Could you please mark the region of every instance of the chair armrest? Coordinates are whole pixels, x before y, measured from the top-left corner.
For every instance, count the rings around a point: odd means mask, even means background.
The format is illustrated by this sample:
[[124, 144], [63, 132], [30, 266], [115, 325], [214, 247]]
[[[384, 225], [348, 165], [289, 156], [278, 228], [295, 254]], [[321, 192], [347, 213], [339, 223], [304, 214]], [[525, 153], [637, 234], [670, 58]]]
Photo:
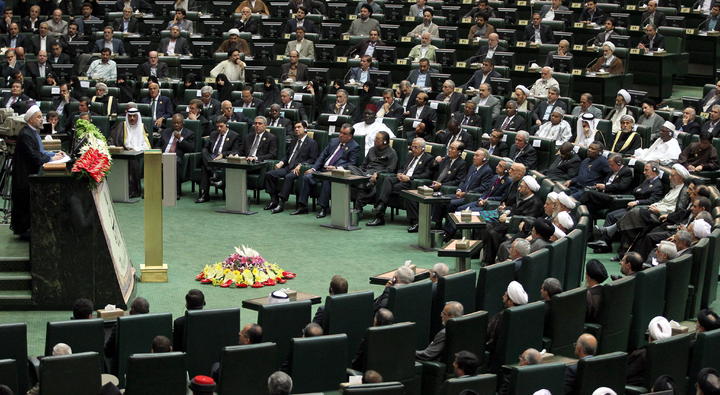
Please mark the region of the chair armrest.
[[625, 386], [626, 394], [640, 394], [647, 393], [648, 389], [644, 387], [627, 385]]
[[422, 185], [426, 185], [429, 186], [432, 182], [432, 180], [428, 179], [412, 179], [411, 182], [411, 188], [414, 189]]

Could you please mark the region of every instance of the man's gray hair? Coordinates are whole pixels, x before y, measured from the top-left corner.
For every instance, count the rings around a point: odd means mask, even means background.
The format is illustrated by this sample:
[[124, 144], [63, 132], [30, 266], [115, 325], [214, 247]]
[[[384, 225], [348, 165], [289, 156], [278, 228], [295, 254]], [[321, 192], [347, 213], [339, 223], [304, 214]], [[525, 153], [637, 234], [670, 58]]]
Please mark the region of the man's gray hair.
[[95, 86], [96, 90], [98, 89], [107, 91], [108, 90], [108, 86], [105, 83], [101, 82], [97, 82]]
[[450, 301], [445, 304], [448, 308], [447, 315], [451, 318], [459, 317], [463, 315], [464, 313], [464, 308], [462, 304], [456, 301]]
[[395, 277], [398, 284], [409, 284], [413, 282], [415, 275], [412, 269], [408, 266], [400, 266], [396, 271]]
[[343, 94], [346, 96], [348, 96], [348, 92], [344, 89], [338, 89], [336, 92], [336, 96], [342, 93]]
[[210, 86], [206, 86], [208, 85], [204, 86], [200, 89], [201, 94], [205, 94], [207, 93], [212, 94], [213, 92], [213, 88]]
[[434, 263], [432, 270], [438, 277], [442, 277], [446, 276], [449, 272], [449, 270], [448, 266], [444, 263], [436, 263], [435, 265]]
[[530, 242], [523, 238], [517, 238], [512, 244], [512, 245], [521, 257], [524, 257], [530, 254], [531, 249]]
[[71, 347], [67, 344], [63, 343], [58, 343], [53, 347], [52, 352], [53, 357], [54, 356], [65, 355], [71, 355], [72, 351]]
[[279, 104], [275, 103], [270, 106], [271, 111], [272, 110], [278, 110], [278, 112], [281, 108], [281, 106]]
[[419, 144], [421, 144], [423, 149], [424, 150], [427, 144], [425, 140], [426, 139], [420, 138], [419, 137], [414, 139], [413, 138], [413, 143], [416, 142]]
[[524, 141], [527, 142], [529, 141], [530, 136], [528, 132], [523, 130], [521, 130], [516, 133], [516, 138], [519, 137], [523, 137]]
[[720, 111], [720, 104], [716, 104], [712, 106], [711, 105], [711, 110], [713, 110]]
[[291, 393], [293, 385], [292, 378], [286, 373], [281, 371], [277, 371], [269, 376], [268, 381], [268, 391], [269, 395], [287, 395]]
[[292, 97], [294, 96], [294, 91], [292, 89], [288, 88], [285, 88], [281, 90], [281, 94], [283, 93], [287, 94]]
[[257, 116], [256, 115], [255, 120], [259, 120], [263, 122], [263, 124], [267, 125], [268, 121], [267, 123], [267, 118], [263, 116]]
[[456, 85], [455, 84], [453, 80], [449, 79], [447, 81], [446, 79], [444, 83], [449, 85], [450, 86], [454, 89]]
[[407, 80], [404, 80], [399, 83], [399, 86], [403, 88], [412, 86], [411, 82]]
[[542, 282], [541, 289], [546, 291], [551, 298], [554, 295], [562, 292], [562, 286], [560, 281], [556, 278], [552, 277], [548, 277]]
[[553, 92], [559, 95], [560, 95], [560, 89], [558, 87], [552, 86], [548, 88], [549, 93], [550, 92]]
[[676, 232], [675, 238], [679, 241], [683, 242], [685, 245], [689, 246], [692, 244], [693, 238], [692, 234], [685, 230], [680, 230]]
[[675, 244], [673, 243], [668, 242], [664, 242], [659, 244], [657, 248], [658, 252], [661, 252], [667, 256], [667, 259], [672, 259], [676, 257], [677, 255], [677, 248]]

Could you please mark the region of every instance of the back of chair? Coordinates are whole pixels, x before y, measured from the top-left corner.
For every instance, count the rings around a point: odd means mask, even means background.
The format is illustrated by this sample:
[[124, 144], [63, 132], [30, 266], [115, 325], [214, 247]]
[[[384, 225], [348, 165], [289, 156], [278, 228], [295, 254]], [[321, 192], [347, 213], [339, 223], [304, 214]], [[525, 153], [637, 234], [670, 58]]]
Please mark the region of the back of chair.
[[716, 352], [720, 349], [720, 329], [716, 329], [708, 332], [698, 333], [696, 339], [695, 343], [692, 347], [692, 351], [690, 357], [688, 369], [688, 373], [689, 383], [688, 388], [693, 389], [699, 372], [703, 368], [708, 367], [712, 367], [716, 369], [720, 369], [720, 353]]
[[15, 361], [17, 388], [18, 391], [24, 393], [28, 388], [27, 349], [27, 328], [25, 323], [16, 323], [12, 324], [0, 324], [0, 359], [11, 359]]
[[672, 377], [675, 383], [678, 388], [686, 388], [687, 382], [687, 373], [691, 338], [692, 334], [683, 334], [652, 342], [647, 345], [646, 383], [646, 387], [650, 388], [657, 378], [661, 375], [668, 375]]
[[276, 344], [271, 342], [265, 342], [258, 344], [231, 346], [225, 347], [222, 352], [220, 363], [220, 379], [217, 392], [221, 395], [234, 394], [241, 388], [249, 394], [259, 394], [267, 391], [267, 380], [270, 375], [277, 370], [279, 365]]
[[465, 390], [471, 390], [478, 394], [489, 394], [494, 393], [497, 385], [497, 376], [494, 374], [480, 374], [482, 375], [467, 376], [456, 378], [451, 378], [445, 381], [443, 395], [458, 395]]
[[574, 344], [578, 336], [583, 332], [587, 305], [586, 299], [587, 289], [580, 287], [554, 295], [548, 303], [549, 312], [546, 316], [547, 321], [545, 324], [545, 336], [552, 340], [550, 351], [554, 354], [570, 357], [574, 357]]
[[430, 333], [430, 309], [432, 298], [432, 282], [425, 280], [397, 287], [393, 287], [389, 288], [389, 296], [387, 308], [394, 313], [396, 322], [414, 322], [415, 336], [415, 349], [422, 349], [428, 345]]
[[550, 262], [548, 276], [556, 278], [562, 282], [565, 277], [566, 267], [568, 264], [569, 259], [568, 251], [569, 253], [570, 240], [566, 237], [565, 237], [554, 242], [547, 246], [550, 253], [549, 262]]
[[475, 294], [476, 274], [474, 270], [467, 270], [462, 272], [448, 275], [438, 279], [436, 292], [432, 301], [431, 317], [431, 324], [430, 337], [434, 336], [442, 327], [440, 314], [446, 302], [455, 301], [461, 303], [466, 314], [475, 311]]
[[403, 384], [394, 380], [393, 382], [388, 382], [369, 384], [350, 385], [343, 388], [342, 395], [353, 395], [357, 394], [370, 395], [405, 395], [405, 388]]
[[663, 314], [665, 306], [665, 292], [667, 268], [663, 264], [658, 266], [641, 271], [635, 274], [635, 290], [633, 303], [633, 307], [628, 349], [633, 350], [642, 347], [646, 342], [646, 333], [648, 325], [653, 318]]
[[290, 348], [290, 339], [297, 337], [301, 337], [303, 328], [310, 322], [311, 304], [312, 303], [308, 300], [285, 303], [262, 305], [258, 312], [258, 323], [263, 329], [263, 340], [277, 343], [279, 359], [286, 360]]
[[187, 383], [186, 356], [184, 352], [169, 352], [167, 353], [141, 353], [130, 356], [128, 360], [127, 379], [125, 394], [131, 395], [135, 394], [164, 393], [172, 393], [183, 394], [187, 389]]
[[1, 383], [7, 386], [15, 393], [19, 393], [18, 386], [18, 379], [17, 364], [14, 359], [0, 359], [0, 383]]
[[101, 360], [100, 355], [96, 352], [82, 352], [69, 355], [55, 356], [50, 356], [40, 359], [40, 375], [39, 382], [41, 395], [65, 395], [69, 394], [78, 395], [97, 395], [101, 386]]
[[626, 352], [615, 352], [611, 353], [588, 357], [578, 360], [576, 382], [577, 394], [582, 395], [591, 395], [598, 388], [602, 386], [610, 388], [617, 393], [623, 393], [625, 385], [625, 375], [627, 356]]
[[693, 257], [689, 254], [683, 254], [665, 263], [667, 273], [666, 277], [665, 294], [666, 303], [663, 315], [669, 320], [682, 321], [685, 317], [685, 311], [688, 298], [690, 278], [692, 269]]
[[541, 389], [545, 389], [549, 391], [553, 394], [560, 394], [564, 393], [565, 364], [561, 363], [546, 363], [541, 364], [522, 366], [512, 366], [510, 369], [510, 389], [509, 393], [515, 395], [523, 395], [532, 394]]
[[544, 321], [545, 307], [543, 302], [536, 302], [528, 304], [508, 308], [503, 311], [501, 332], [498, 335], [498, 343], [495, 352], [497, 357], [492, 363], [498, 366], [491, 366], [491, 371], [496, 370], [501, 365], [514, 363], [522, 352], [528, 348], [542, 349], [542, 340]]
[[185, 321], [185, 330], [184, 349], [187, 354], [187, 363], [189, 376], [193, 377], [198, 374], [209, 375], [212, 364], [220, 360], [221, 353], [224, 347], [238, 344], [238, 338], [240, 318], [240, 308], [230, 308], [228, 309], [202, 310], [190, 310], [186, 312]]
[[348, 355], [350, 360], [357, 350], [368, 327], [372, 325], [373, 315], [373, 293], [369, 291], [335, 295], [330, 295], [326, 297], [324, 309], [324, 317], [322, 325], [325, 334], [336, 334], [343, 333], [347, 335], [348, 341]]
[[550, 264], [549, 260], [550, 256], [548, 249], [543, 248], [534, 252], [523, 258], [520, 270], [517, 274], [517, 279], [526, 291], [530, 302], [540, 300], [540, 289], [549, 272]]
[[99, 319], [73, 320], [47, 323], [45, 347], [45, 355], [48, 356], [52, 355], [52, 349], [58, 343], [65, 343], [71, 347], [73, 353], [88, 352], [96, 352], [102, 356], [104, 352], [104, 341], [105, 337], [103, 326], [104, 320]]
[[347, 346], [347, 337], [344, 333], [306, 338], [295, 338], [291, 340], [292, 353], [291, 362], [291, 374], [293, 381], [293, 391], [297, 393], [305, 393], [335, 390], [339, 387], [340, 383], [345, 381], [347, 376], [346, 369], [348, 365]]
[[685, 318], [693, 318], [696, 313], [700, 310], [701, 301], [704, 288], [707, 262], [708, 244], [709, 246], [708, 238], [703, 238], [698, 241], [691, 249], [690, 251], [693, 258], [693, 264], [691, 272], [690, 282], [691, 288], [688, 303], [688, 307], [685, 313]]
[[701, 306], [706, 307], [711, 305], [716, 300], [717, 294], [718, 274], [720, 267], [720, 260], [715, 258], [720, 252], [720, 229], [715, 228], [709, 237], [705, 279], [702, 296]]
[[565, 269], [564, 274], [564, 280], [562, 284], [565, 289], [571, 289], [576, 288], [580, 285], [583, 273], [584, 259], [584, 251], [586, 248], [583, 232], [579, 229], [574, 229], [565, 236], [569, 243]]
[[[380, 373], [384, 380], [395, 381], [401, 381], [413, 377], [414, 373], [415, 353], [416, 348], [412, 341], [407, 340], [412, 339], [415, 334], [415, 323], [409, 322], [402, 322], [400, 323], [384, 326], [368, 328], [366, 339], [366, 359], [365, 364], [366, 370], [374, 370]], [[388, 357], [388, 350], [392, 350], [392, 357]]]
[[452, 372], [452, 366], [455, 354], [460, 351], [468, 351], [474, 353], [482, 362], [485, 352], [486, 334], [489, 317], [487, 311], [480, 311], [447, 320], [446, 325], [446, 339], [444, 352], [445, 358], [439, 361], [447, 363], [448, 373]]
[[160, 335], [165, 336], [170, 339], [172, 338], [172, 316], [169, 312], [159, 314], [141, 314], [118, 317], [117, 322], [117, 349], [118, 369], [117, 376], [120, 381], [121, 385], [124, 383], [127, 364], [129, 355], [145, 353], [151, 349], [153, 337]]
[[491, 316], [503, 309], [502, 295], [506, 292], [508, 284], [514, 280], [515, 277], [514, 262], [505, 262], [479, 268], [476, 290], [476, 303], [475, 305], [477, 310], [485, 310]]
[[632, 302], [634, 295], [635, 281], [634, 277], [628, 276], [604, 285], [602, 291], [602, 303], [599, 314], [599, 320], [602, 327], [600, 338], [598, 340], [599, 346], [598, 353], [604, 353], [619, 351], [625, 351], [627, 348], [632, 310]]

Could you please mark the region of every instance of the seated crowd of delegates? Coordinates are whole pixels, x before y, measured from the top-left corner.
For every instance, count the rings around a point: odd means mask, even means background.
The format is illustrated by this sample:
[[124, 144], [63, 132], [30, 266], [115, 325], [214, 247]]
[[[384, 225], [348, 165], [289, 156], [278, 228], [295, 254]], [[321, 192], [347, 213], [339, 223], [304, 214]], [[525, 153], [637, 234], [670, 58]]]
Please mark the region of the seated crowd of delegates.
[[[507, 394], [509, 389], [509, 374], [497, 361], [496, 347], [503, 323], [503, 310], [490, 317], [487, 330], [486, 346], [489, 356], [489, 361], [468, 351], [461, 351], [454, 354], [453, 370], [456, 377], [471, 376], [485, 372], [499, 374], [498, 394]], [[445, 304], [440, 314], [442, 326], [433, 336], [433, 340], [425, 348], [416, 351], [415, 356], [418, 361], [443, 361], [447, 359], [445, 347], [446, 341], [445, 324], [450, 319], [463, 316], [465, 312], [461, 302], [451, 301]], [[393, 312], [388, 307], [389, 287], [402, 287], [414, 282], [414, 272], [408, 265], [397, 268], [394, 278], [386, 284], [386, 288], [374, 301], [374, 315], [371, 325], [375, 327], [390, 325], [396, 322]], [[599, 293], [593, 291], [608, 278], [605, 267], [596, 260], [590, 260], [586, 265], [587, 301], [588, 305], [587, 322], [596, 322], [594, 315], [601, 301]], [[646, 345], [630, 352], [627, 360], [626, 379], [628, 385], [644, 385], [645, 372], [648, 367]], [[155, 336], [148, 352], [157, 353], [176, 351], [183, 351], [182, 342], [185, 326], [185, 316], [175, 318], [173, 325], [173, 341], [164, 336]], [[381, 373], [366, 368], [366, 345], [363, 339], [351, 363], [352, 369], [363, 372], [363, 383], [378, 383], [383, 381]], [[503, 309], [528, 304], [528, 293], [518, 281], [511, 281], [502, 297]], [[720, 390], [717, 371], [709, 367], [700, 371], [697, 379], [698, 393], [715, 394]], [[328, 324], [324, 306], [320, 306], [312, 319], [301, 332], [303, 337], [324, 336]], [[574, 351], [577, 360], [597, 355], [598, 341], [592, 334], [584, 333], [578, 336]], [[666, 339], [673, 335], [667, 318], [659, 316], [652, 319], [648, 326], [648, 342]], [[697, 313], [696, 334], [720, 329], [720, 317], [710, 309], [703, 309]], [[254, 322], [244, 325], [238, 335], [238, 344], [243, 345], [263, 343], [263, 328]], [[219, 361], [209, 367], [209, 376], [198, 376], [188, 381], [191, 388], [215, 385], [220, 379], [222, 366]], [[625, 254], [620, 264], [623, 276], [631, 276], [645, 268], [636, 253]], [[553, 296], [563, 292], [560, 280], [550, 277], [544, 280], [539, 292], [542, 300], [547, 303]], [[93, 302], [85, 298], [76, 300], [73, 306], [73, 319], [92, 319]], [[524, 366], [542, 363], [545, 353], [529, 347], [518, 356], [518, 366]], [[187, 310], [202, 310], [207, 305], [202, 291], [193, 288], [185, 296]], [[565, 394], [577, 393], [577, 363], [567, 365], [565, 375]], [[340, 275], [334, 275], [329, 283], [329, 295], [347, 294], [349, 290], [348, 281]], [[117, 327], [113, 327], [105, 345], [104, 355], [112, 361], [117, 358]], [[145, 298], [137, 297], [131, 303], [129, 315], [149, 314], [151, 305]], [[449, 274], [449, 267], [443, 263], [436, 263], [431, 269], [431, 281], [435, 284], [440, 278]], [[670, 376], [660, 376], [652, 387], [654, 391], [673, 389], [675, 383]], [[293, 379], [281, 375], [293, 372], [289, 361], [283, 361], [280, 366], [281, 372], [271, 375], [270, 383], [280, 375], [285, 381]], [[72, 353], [70, 346], [59, 344], [53, 348], [53, 356]], [[103, 394], [119, 393], [111, 383], [103, 387]], [[602, 386], [594, 394], [605, 395], [616, 394], [611, 390]], [[38, 393], [38, 386], [30, 390]]]

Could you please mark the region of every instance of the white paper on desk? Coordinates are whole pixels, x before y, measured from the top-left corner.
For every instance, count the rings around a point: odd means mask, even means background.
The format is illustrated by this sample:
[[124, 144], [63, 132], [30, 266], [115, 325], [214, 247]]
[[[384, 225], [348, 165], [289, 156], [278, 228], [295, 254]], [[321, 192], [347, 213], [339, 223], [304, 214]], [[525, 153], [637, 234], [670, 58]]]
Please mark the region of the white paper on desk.
[[631, 158], [628, 163], [629, 166], [634, 166], [637, 160], [636, 158]]
[[580, 146], [576, 145], [573, 146], [573, 151], [576, 153], [578, 153], [580, 149]]
[[90, 81], [86, 80], [80, 80], [80, 83], [81, 87], [85, 88], [89, 88], [90, 86]]
[[430, 107], [433, 109], [437, 109], [439, 104], [439, 102], [437, 101], [430, 101]]
[[50, 164], [55, 164], [66, 163], [70, 161], [70, 157], [67, 155], [65, 155], [60, 159], [48, 162]]
[[328, 117], [328, 121], [331, 122], [336, 122], [338, 118], [338, 115], [331, 115]]
[[51, 87], [51, 94], [55, 95], [56, 94], [60, 94], [60, 88], [58, 87]]
[[532, 146], [538, 148], [536, 147], [541, 147], [541, 140], [533, 140], [533, 142]]
[[415, 120], [417, 121], [413, 121], [412, 127], [414, 128], [418, 128], [416, 127], [422, 122], [419, 120]]
[[293, 97], [293, 101], [302, 101], [303, 94], [301, 93], [295, 93]]
[[[479, 216], [480, 214], [479, 212], [471, 211], [471, 216]], [[455, 215], [460, 216], [462, 213], [462, 211], [457, 211], [456, 210]]]
[[357, 385], [362, 384], [362, 380], [363, 376], [361, 375], [352, 375], [350, 376], [349, 377], [349, 384], [352, 385]]

